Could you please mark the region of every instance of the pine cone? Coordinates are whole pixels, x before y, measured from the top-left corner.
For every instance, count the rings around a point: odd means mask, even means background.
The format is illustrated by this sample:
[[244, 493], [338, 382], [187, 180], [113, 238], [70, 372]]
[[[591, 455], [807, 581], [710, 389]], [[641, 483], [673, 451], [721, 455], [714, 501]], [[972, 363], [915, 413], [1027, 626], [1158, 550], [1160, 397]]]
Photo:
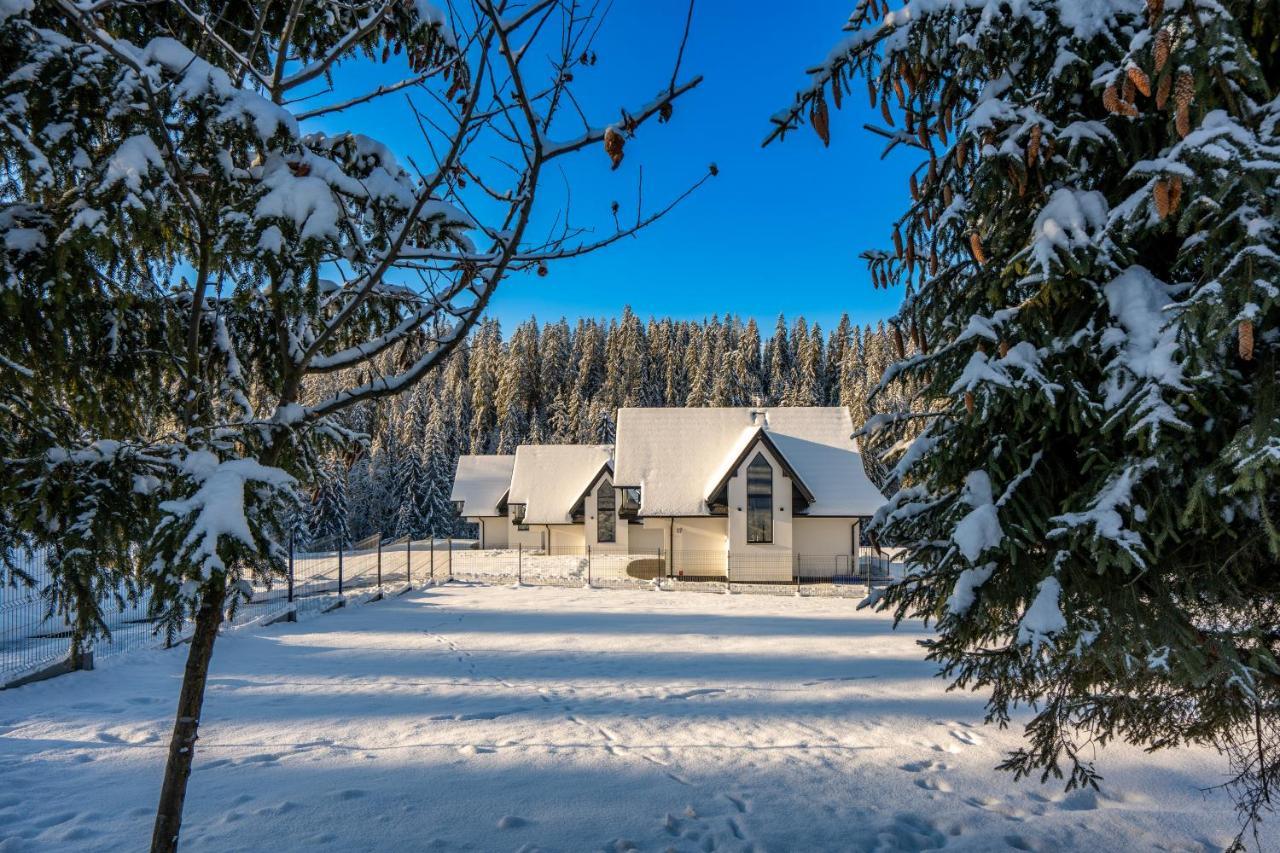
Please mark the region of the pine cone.
[[953, 194], [950, 185], [944, 184], [942, 190], [942, 197], [944, 206], [948, 207], [952, 204]]
[[1153, 24], [1160, 18], [1163, 13], [1164, 7], [1164, 0], [1147, 0], [1147, 7], [1149, 22]]
[[1007, 340], [1002, 339], [999, 343], [998, 350], [1001, 358], [1005, 358], [1008, 354], [1010, 347]]
[[892, 82], [892, 87], [900, 106], [905, 106], [906, 102], [906, 99], [903, 87], [900, 78], [895, 77]]
[[881, 100], [880, 105], [882, 115], [886, 123], [890, 126], [894, 126], [894, 122], [887, 98]]
[[810, 115], [810, 121], [815, 131], [823, 142], [825, 148], [829, 145], [830, 139], [828, 110], [824, 96], [820, 92], [812, 104]]
[[1153, 48], [1154, 58], [1154, 70], [1158, 75], [1168, 60], [1171, 52], [1172, 44], [1172, 33], [1167, 27], [1159, 30], [1156, 35]]
[[874, 82], [872, 79], [868, 78], [867, 82], [870, 105], [873, 109], [876, 105], [878, 93]]
[[1172, 86], [1173, 76], [1167, 74], [1160, 77], [1157, 87], [1155, 99], [1155, 103], [1158, 109], [1164, 109], [1169, 97]]
[[905, 358], [905, 345], [902, 332], [899, 326], [895, 324], [893, 327], [895, 348], [897, 353], [897, 355], [900, 360]]
[[1189, 71], [1183, 70], [1178, 72], [1174, 87], [1174, 100], [1176, 107], [1176, 117], [1175, 126], [1180, 136], [1185, 138], [1189, 134], [1191, 125], [1190, 118], [1190, 106], [1194, 99], [1194, 78]]
[[972, 391], [966, 391], [964, 395], [964, 405], [966, 410], [969, 415], [973, 414], [975, 410], [975, 401]]
[[1254, 343], [1254, 326], [1251, 320], [1246, 319], [1240, 322], [1238, 328], [1238, 346], [1240, 358], [1245, 361], [1252, 361], [1253, 357]]
[[901, 258], [903, 255], [903, 243], [901, 234], [899, 228], [895, 226], [892, 237], [897, 257]]
[[1183, 181], [1181, 177], [1176, 175], [1169, 178], [1169, 184], [1170, 189], [1169, 200], [1170, 213], [1174, 213], [1178, 210], [1182, 196], [1183, 190]]
[[1168, 217], [1171, 211], [1170, 190], [1170, 182], [1165, 178], [1160, 178], [1155, 181], [1153, 188], [1153, 196], [1154, 204], [1158, 217], [1162, 220]]
[[976, 232], [971, 232], [969, 241], [972, 254], [975, 260], [981, 265], [985, 265], [987, 261], [987, 257], [979, 234]]
[[1026, 161], [1028, 168], [1034, 168], [1039, 158], [1041, 144], [1042, 132], [1041, 128], [1038, 124], [1031, 127], [1030, 136], [1026, 152]]
[[842, 106], [843, 89], [843, 85], [840, 79], [833, 77], [832, 82], [832, 92], [833, 102], [836, 109], [840, 110]]
[[604, 136], [604, 144], [605, 150], [611, 161], [613, 169], [617, 169], [623, 160], [624, 142], [623, 136], [616, 130], [612, 126], [606, 129]]
[[1110, 83], [1104, 90], [1103, 97], [1103, 104], [1105, 109], [1114, 114], [1122, 112], [1120, 98], [1114, 83]]
[[955, 156], [957, 167], [963, 169], [967, 159], [967, 140], [961, 140], [957, 145], [955, 149]]
[[[1128, 82], [1139, 92], [1146, 97], [1151, 96], [1150, 80], [1146, 73], [1136, 65], [1129, 65], [1126, 72]], [[1132, 97], [1125, 99], [1132, 101]]]
[[920, 197], [919, 185], [915, 174], [913, 172], [909, 177], [909, 187], [911, 196], [915, 201], [919, 201]]

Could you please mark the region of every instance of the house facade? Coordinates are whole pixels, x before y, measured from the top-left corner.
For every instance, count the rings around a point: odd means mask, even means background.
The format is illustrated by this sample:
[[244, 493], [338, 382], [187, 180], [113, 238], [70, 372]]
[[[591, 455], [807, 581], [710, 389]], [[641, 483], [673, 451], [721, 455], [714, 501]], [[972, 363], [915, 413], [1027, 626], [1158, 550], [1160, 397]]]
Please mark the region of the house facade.
[[[726, 577], [773, 582], [851, 574], [858, 562], [863, 524], [885, 501], [866, 475], [846, 407], [736, 407], [732, 408], [621, 408], [618, 413], [615, 445], [521, 446], [513, 457], [462, 457], [453, 492], [465, 517], [482, 525], [482, 547], [501, 547], [494, 513], [505, 513], [506, 546], [555, 550], [587, 547], [615, 553], [662, 556], [670, 574], [692, 578]], [[500, 496], [496, 484], [480, 487], [477, 477], [497, 477], [507, 464], [511, 472], [508, 487]]]

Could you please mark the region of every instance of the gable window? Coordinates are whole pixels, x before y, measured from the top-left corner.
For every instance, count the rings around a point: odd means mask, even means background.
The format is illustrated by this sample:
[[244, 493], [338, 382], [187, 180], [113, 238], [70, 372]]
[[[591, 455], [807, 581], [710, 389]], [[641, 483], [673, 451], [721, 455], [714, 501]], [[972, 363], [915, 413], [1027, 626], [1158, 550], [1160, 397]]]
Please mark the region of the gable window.
[[602, 483], [597, 491], [596, 503], [597, 539], [598, 543], [614, 543], [616, 538], [615, 493], [611, 483], [607, 481]]
[[767, 544], [773, 542], [773, 472], [772, 467], [762, 454], [758, 453], [747, 468], [747, 542], [753, 544]]

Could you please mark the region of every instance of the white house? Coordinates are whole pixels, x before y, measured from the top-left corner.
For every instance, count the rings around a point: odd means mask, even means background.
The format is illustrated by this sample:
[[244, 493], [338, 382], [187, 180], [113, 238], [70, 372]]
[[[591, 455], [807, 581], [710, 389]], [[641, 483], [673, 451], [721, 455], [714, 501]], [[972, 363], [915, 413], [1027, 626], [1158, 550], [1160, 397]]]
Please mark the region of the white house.
[[515, 455], [464, 455], [459, 458], [451, 498], [460, 515], [478, 525], [480, 546], [484, 548], [507, 548], [509, 543], [508, 498], [515, 461]]
[[849, 411], [842, 407], [642, 408], [622, 408], [617, 415], [615, 485], [624, 493], [624, 514], [641, 520], [646, 530], [658, 529], [671, 556], [672, 573], [696, 576], [724, 576], [732, 559], [735, 579], [773, 581], [797, 577], [848, 574], [857, 559], [862, 524], [885, 500], [865, 474]]
[[[846, 407], [740, 407], [736, 408], [621, 408], [617, 416], [616, 445], [519, 446], [515, 456], [461, 457], [453, 494], [467, 520], [481, 524], [482, 547], [582, 549], [625, 554], [663, 555], [663, 564], [673, 575], [781, 582], [797, 578], [849, 575], [858, 561], [862, 525], [885, 501], [866, 475]], [[504, 489], [501, 472], [510, 472]]]
[[[588, 501], [604, 482], [612, 495], [611, 477], [613, 449], [612, 445], [522, 445], [517, 448], [508, 497], [509, 519], [508, 546], [547, 549], [581, 549], [598, 540], [596, 501]], [[606, 513], [605, 527], [616, 522], [616, 511]]]

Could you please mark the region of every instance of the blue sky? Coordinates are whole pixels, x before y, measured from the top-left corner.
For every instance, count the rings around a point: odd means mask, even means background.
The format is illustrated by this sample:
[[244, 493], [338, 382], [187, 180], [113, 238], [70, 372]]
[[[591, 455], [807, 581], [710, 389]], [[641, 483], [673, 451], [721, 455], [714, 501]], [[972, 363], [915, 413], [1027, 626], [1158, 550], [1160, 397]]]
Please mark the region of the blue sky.
[[[573, 217], [611, 231], [610, 203], [616, 199], [632, 216], [641, 167], [646, 208], [678, 194], [715, 162], [721, 173], [658, 224], [595, 255], [553, 264], [547, 276], [518, 275], [503, 282], [490, 310], [507, 325], [532, 315], [545, 319], [619, 315], [627, 303], [639, 314], [695, 319], [731, 311], [771, 327], [777, 314], [802, 315], [829, 328], [843, 311], [861, 324], [889, 316], [897, 306], [901, 293], [873, 289], [859, 252], [886, 244], [893, 217], [905, 205], [907, 161], [903, 156], [880, 160], [881, 142], [861, 126], [875, 119], [859, 84], [832, 119], [832, 146], [826, 149], [808, 127], [762, 150], [770, 115], [789, 104], [792, 94], [806, 82], [805, 69], [825, 57], [853, 5], [852, 0], [807, 0], [786, 11], [777, 2], [704, 0], [697, 4], [680, 78], [702, 73], [705, 82], [678, 101], [669, 125], [647, 124], [627, 146], [623, 167], [612, 172], [602, 150], [578, 153], [549, 188], [558, 193], [570, 185]], [[574, 90], [596, 124], [615, 119], [619, 106], [645, 103], [667, 83], [687, 11], [686, 0], [616, 0], [596, 43], [599, 63], [578, 76]], [[356, 110], [324, 120], [324, 130], [357, 130], [385, 140], [398, 152], [415, 150], [419, 131], [406, 121], [401, 102]], [[543, 213], [556, 213], [561, 205], [548, 204]]]

